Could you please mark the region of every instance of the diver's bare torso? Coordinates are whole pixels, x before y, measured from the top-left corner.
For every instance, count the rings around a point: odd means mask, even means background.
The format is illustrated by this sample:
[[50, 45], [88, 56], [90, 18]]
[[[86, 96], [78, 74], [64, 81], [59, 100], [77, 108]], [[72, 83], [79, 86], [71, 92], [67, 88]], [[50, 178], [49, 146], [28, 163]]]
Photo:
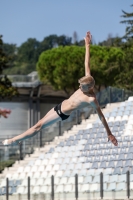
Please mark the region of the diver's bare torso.
[[75, 91], [73, 95], [71, 95], [69, 99], [65, 100], [62, 102], [62, 106], [61, 108], [62, 112], [68, 115], [70, 115], [72, 111], [83, 108], [89, 105], [94, 106], [92, 107], [96, 107], [95, 103], [94, 103], [96, 99], [95, 95], [93, 91], [85, 93], [82, 92], [81, 89], [77, 89], [79, 90]]

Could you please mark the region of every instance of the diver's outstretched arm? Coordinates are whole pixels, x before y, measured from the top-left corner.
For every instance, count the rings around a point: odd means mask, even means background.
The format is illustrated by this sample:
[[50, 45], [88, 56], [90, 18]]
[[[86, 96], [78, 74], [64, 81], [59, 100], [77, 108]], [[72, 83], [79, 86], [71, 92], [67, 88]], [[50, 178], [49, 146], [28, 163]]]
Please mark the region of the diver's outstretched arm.
[[84, 38], [85, 42], [85, 73], [86, 77], [87, 75], [91, 75], [90, 68], [90, 49], [91, 37], [92, 37], [90, 32], [89, 31], [86, 33], [86, 37]]
[[116, 146], [118, 146], [118, 142], [114, 135], [112, 133], [104, 116], [104, 115], [101, 110], [99, 104], [97, 100], [95, 98], [93, 105], [93, 106], [96, 110], [100, 120], [101, 120], [102, 123], [106, 130], [108, 138], [108, 142], [109, 140]]

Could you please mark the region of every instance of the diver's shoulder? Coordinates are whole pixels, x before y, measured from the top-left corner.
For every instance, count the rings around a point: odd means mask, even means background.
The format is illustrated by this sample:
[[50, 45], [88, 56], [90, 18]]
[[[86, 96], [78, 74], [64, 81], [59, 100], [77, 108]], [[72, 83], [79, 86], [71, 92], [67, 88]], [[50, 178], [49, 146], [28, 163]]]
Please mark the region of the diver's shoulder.
[[80, 94], [84, 93], [79, 89], [77, 89], [77, 90], [73, 92], [71, 96], [74, 96], [72, 95], [79, 93]]

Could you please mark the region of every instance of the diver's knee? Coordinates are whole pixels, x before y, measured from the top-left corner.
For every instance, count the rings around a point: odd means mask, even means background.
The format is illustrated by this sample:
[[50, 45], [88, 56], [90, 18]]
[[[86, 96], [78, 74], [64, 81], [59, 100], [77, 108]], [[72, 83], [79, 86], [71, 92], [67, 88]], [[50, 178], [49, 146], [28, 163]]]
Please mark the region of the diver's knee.
[[40, 119], [34, 127], [36, 131], [40, 131], [42, 126], [42, 123]]

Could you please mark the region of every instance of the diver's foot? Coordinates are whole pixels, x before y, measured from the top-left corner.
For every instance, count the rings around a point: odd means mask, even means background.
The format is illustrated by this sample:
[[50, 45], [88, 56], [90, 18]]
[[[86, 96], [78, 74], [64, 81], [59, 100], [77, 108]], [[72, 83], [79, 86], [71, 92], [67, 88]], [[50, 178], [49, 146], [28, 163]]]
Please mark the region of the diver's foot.
[[3, 141], [2, 142], [2, 143], [4, 146], [8, 146], [14, 144], [12, 145], [17, 145], [19, 143], [17, 142], [13, 142], [12, 139], [7, 139]]

